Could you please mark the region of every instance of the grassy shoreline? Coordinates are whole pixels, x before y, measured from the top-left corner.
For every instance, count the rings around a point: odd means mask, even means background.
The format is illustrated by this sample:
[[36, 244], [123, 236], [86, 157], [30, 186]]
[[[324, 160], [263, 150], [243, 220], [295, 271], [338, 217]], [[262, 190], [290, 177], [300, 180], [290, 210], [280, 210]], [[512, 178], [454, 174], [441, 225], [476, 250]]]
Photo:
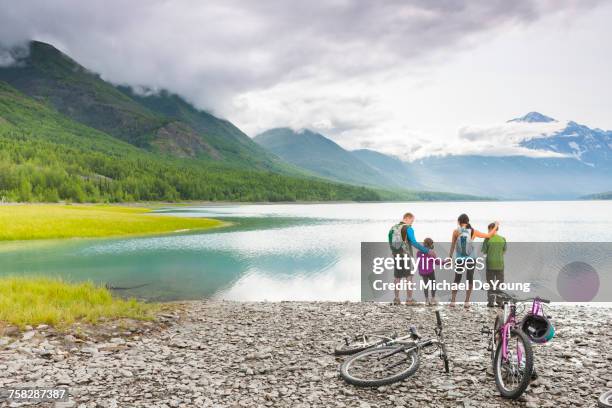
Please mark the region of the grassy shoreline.
[[13, 241], [70, 238], [94, 238], [143, 235], [169, 233], [190, 230], [202, 230], [221, 227], [228, 224], [221, 221], [204, 218], [185, 218], [151, 214], [151, 209], [133, 206], [97, 205], [26, 204], [11, 205], [0, 205], [0, 241]]
[[13, 276], [0, 278], [0, 325], [5, 324], [17, 326], [22, 328], [28, 325], [35, 326], [41, 324], [46, 324], [61, 328], [65, 328], [76, 322], [83, 322], [95, 324], [104, 319], [110, 319], [129, 318], [139, 320], [152, 320], [158, 305], [140, 302], [134, 299], [122, 299], [114, 297], [106, 288], [95, 286], [92, 282], [74, 283], [69, 283], [60, 279], [43, 277], [17, 277]]

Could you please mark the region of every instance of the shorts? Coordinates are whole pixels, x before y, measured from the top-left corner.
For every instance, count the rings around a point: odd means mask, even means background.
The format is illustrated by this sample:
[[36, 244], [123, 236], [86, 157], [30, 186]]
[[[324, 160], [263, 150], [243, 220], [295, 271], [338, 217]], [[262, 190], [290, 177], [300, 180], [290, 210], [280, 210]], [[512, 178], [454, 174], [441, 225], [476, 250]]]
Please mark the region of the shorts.
[[463, 273], [459, 273], [455, 272], [454, 283], [458, 284], [461, 282], [463, 274], [464, 275], [466, 275], [466, 282], [472, 284], [474, 279], [475, 263], [474, 261], [470, 266], [466, 266]]
[[[396, 262], [394, 265], [394, 278], [398, 279], [407, 278], [411, 276], [411, 272], [410, 261], [407, 266], [408, 267], [404, 267], [404, 262], [403, 261], [399, 263], [399, 266]], [[407, 253], [405, 251], [401, 251], [395, 252], [396, 251], [392, 252], [392, 256], [395, 258], [396, 254], [402, 256]]]

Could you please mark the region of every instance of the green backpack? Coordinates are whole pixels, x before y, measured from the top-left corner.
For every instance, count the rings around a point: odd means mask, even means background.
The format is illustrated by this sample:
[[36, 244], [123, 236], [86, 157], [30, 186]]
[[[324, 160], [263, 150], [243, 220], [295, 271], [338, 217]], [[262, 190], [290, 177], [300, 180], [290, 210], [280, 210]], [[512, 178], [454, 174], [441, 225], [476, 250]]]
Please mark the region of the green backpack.
[[402, 250], [408, 250], [407, 246], [409, 246], [407, 242], [403, 240], [402, 235], [402, 228], [408, 224], [401, 222], [392, 226], [388, 233], [388, 240], [390, 248], [392, 252], [396, 252]]

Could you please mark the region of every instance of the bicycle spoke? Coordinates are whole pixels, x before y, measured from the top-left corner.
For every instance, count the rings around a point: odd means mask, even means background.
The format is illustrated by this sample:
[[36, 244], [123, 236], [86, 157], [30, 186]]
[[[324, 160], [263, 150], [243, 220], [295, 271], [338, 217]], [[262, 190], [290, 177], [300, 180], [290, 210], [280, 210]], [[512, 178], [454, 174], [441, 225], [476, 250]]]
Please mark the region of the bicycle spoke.
[[407, 354], [404, 350], [398, 352], [392, 351], [394, 352], [388, 352], [381, 356], [376, 353], [366, 356], [352, 363], [350, 367], [350, 371], [351, 375], [357, 378], [366, 378], [370, 379], [385, 378], [396, 374], [403, 371], [413, 363], [411, 356]]

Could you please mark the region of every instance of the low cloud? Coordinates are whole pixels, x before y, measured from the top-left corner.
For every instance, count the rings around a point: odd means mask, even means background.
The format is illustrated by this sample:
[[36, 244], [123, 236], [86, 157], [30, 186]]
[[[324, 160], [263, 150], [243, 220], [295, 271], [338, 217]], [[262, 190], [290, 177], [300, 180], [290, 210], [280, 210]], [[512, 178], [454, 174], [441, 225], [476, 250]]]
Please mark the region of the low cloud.
[[[366, 0], [315, 0], [306, 2], [229, 0], [186, 0], [169, 2], [164, 0], [100, 1], [59, 0], [55, 1], [33, 0], [0, 4], [0, 42], [9, 46], [33, 39], [50, 42], [105, 79], [118, 84], [129, 84], [142, 93], [165, 89], [180, 94], [199, 107], [231, 120], [252, 136], [272, 127], [312, 128], [347, 146], [382, 146], [382, 150], [404, 157], [416, 157], [428, 154], [447, 154], [473, 148], [485, 151], [523, 151], [515, 145], [516, 134], [469, 128], [460, 131], [457, 143], [438, 146], [427, 140], [428, 135], [415, 132], [406, 117], [393, 117], [387, 107], [397, 104], [393, 89], [382, 95], [381, 86], [421, 75], [426, 83], [432, 65], [471, 48], [505, 29], [530, 25], [557, 14], [576, 15], [603, 2], [595, 0], [458, 0], [454, 1], [396, 0], [377, 2]], [[0, 54], [0, 65], [13, 63], [5, 54]]]
[[545, 138], [565, 129], [567, 122], [537, 123], [525, 123], [509, 122], [500, 124], [469, 126], [462, 127], [454, 138], [441, 142], [435, 142], [422, 135], [413, 135], [409, 137], [374, 141], [362, 140], [353, 145], [352, 148], [366, 148], [383, 152], [408, 161], [416, 160], [430, 156], [467, 155], [500, 156], [523, 156], [537, 158], [561, 158], [569, 156], [556, 152], [530, 149], [519, 145], [523, 141], [530, 140], [536, 138]]
[[542, 123], [516, 122], [507, 122], [502, 124], [498, 124], [475, 126], [466, 126], [459, 129], [458, 136], [461, 140], [472, 142], [487, 142], [502, 145], [516, 145], [525, 140], [529, 140], [535, 138], [541, 138], [549, 136], [563, 129], [567, 126], [567, 122], [563, 121], [557, 121], [553, 122]]

